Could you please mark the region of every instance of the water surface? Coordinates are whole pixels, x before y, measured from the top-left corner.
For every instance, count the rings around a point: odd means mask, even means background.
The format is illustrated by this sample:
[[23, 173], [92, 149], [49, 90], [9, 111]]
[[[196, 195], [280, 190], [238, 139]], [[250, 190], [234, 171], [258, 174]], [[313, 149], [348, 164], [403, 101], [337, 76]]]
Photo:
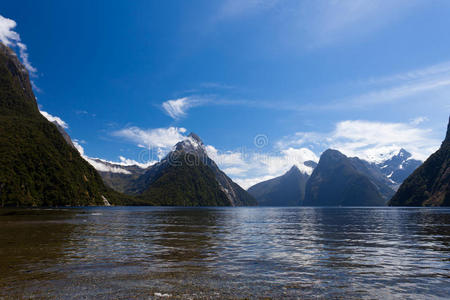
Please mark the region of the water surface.
[[88, 298], [187, 298], [285, 298], [312, 298], [425, 299], [450, 297], [450, 209], [416, 208], [200, 208], [110, 207], [52, 210], [0, 210], [0, 297]]

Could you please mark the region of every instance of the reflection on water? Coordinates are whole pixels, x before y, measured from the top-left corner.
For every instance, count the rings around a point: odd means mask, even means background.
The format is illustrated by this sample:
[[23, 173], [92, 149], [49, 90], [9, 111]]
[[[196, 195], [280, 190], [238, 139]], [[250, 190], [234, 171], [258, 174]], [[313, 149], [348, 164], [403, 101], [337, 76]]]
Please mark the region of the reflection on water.
[[0, 297], [101, 298], [159, 298], [165, 294], [175, 298], [415, 298], [449, 298], [450, 291], [450, 209], [412, 208], [139, 208], [96, 208], [57, 210], [0, 211]]

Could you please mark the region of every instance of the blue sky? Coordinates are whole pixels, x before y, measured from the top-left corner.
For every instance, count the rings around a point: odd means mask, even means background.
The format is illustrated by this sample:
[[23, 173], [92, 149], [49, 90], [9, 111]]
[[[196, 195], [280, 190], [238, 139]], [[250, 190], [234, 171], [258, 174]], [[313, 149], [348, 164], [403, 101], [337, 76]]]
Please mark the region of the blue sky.
[[111, 1], [9, 1], [0, 5], [0, 36], [27, 60], [41, 110], [58, 117], [68, 125], [67, 131], [84, 149], [84, 155], [114, 161], [134, 160], [143, 163], [167, 152], [172, 144], [193, 130], [202, 138], [211, 154], [230, 176], [245, 187], [260, 180], [279, 175], [308, 158], [317, 160], [323, 150], [330, 147], [374, 161], [402, 146], [422, 160], [437, 149], [444, 136], [450, 110], [450, 2], [444, 0], [426, 1], [278, 1], [241, 0], [237, 1]]

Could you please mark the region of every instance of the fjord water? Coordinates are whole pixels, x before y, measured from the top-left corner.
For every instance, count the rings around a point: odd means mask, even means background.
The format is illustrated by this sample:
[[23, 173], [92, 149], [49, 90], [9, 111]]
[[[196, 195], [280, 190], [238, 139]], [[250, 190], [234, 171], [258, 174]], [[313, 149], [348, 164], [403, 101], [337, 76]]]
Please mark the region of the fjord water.
[[450, 209], [435, 208], [195, 208], [112, 207], [102, 208], [47, 210], [0, 210], [0, 297], [101, 298], [159, 298], [163, 297], [184, 298], [382, 298], [414, 299], [445, 298], [450, 297]]

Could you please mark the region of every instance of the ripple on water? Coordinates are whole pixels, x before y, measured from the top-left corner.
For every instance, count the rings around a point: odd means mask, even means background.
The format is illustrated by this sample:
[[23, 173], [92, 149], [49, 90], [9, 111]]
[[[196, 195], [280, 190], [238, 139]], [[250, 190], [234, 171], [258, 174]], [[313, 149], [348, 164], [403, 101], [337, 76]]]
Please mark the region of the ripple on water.
[[62, 298], [66, 297], [127, 298], [132, 295], [138, 298], [251, 298], [258, 297], [281, 298], [449, 298], [450, 291], [450, 210], [425, 208], [167, 208], [118, 208], [111, 207], [64, 210], [38, 210], [0, 214], [0, 274], [0, 297], [25, 297], [36, 296]]

